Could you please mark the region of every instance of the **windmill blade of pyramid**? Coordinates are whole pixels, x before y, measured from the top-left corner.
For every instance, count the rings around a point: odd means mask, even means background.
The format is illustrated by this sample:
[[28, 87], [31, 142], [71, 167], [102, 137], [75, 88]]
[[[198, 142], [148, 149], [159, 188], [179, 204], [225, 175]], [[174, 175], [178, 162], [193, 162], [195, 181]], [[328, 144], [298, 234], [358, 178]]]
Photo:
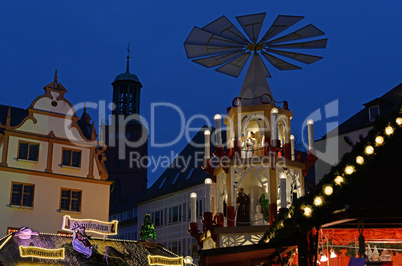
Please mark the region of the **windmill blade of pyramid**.
[[261, 67], [265, 77], [268, 78], [272, 78], [272, 77], [267, 68], [265, 64], [258, 53], [257, 52], [258, 59], [261, 64]]
[[194, 27], [184, 43], [195, 44], [215, 45], [224, 46], [243, 46], [243, 44], [215, 34], [207, 31], [205, 31], [197, 27]]
[[242, 50], [242, 48], [241, 47], [219, 46], [214, 45], [194, 44], [184, 44], [186, 53], [188, 59], [191, 59], [201, 57], [223, 54], [236, 52]]
[[216, 71], [221, 73], [229, 75], [237, 78], [240, 74], [242, 70], [247, 62], [250, 56], [250, 52], [248, 52], [243, 55], [235, 59], [216, 69]]
[[296, 70], [301, 69], [301, 67], [291, 64], [287, 62], [263, 51], [262, 54], [273, 66], [280, 70]]
[[202, 30], [210, 32], [215, 34], [229, 39], [243, 44], [247, 44], [249, 42], [248, 41], [244, 35], [231, 23], [229, 19], [228, 19], [224, 16], [221, 17], [202, 28]]
[[268, 52], [276, 54], [293, 59], [294, 60], [307, 64], [310, 64], [322, 59], [324, 57], [318, 56], [310, 55], [299, 53], [287, 51], [283, 51], [270, 49], [267, 49]]
[[236, 17], [237, 20], [252, 42], [252, 43], [256, 43], [265, 17], [266, 13], [260, 13], [256, 14], [241, 16]]
[[264, 43], [285, 30], [290, 27], [302, 20], [305, 17], [301, 16], [294, 16], [282, 15], [278, 15], [277, 17], [271, 26], [265, 34], [260, 41], [260, 43]]
[[295, 43], [285, 44], [273, 45], [269, 45], [270, 48], [278, 48], [283, 49], [281, 48], [288, 49], [322, 49], [326, 47], [328, 39], [322, 39], [318, 40], [305, 42]]
[[238, 52], [220, 55], [215, 56], [191, 60], [194, 62], [198, 64], [208, 68], [218, 66], [223, 64], [240, 56], [246, 53], [245, 51], [238, 51]]
[[271, 44], [275, 44], [287, 42], [292, 41], [299, 40], [307, 38], [317, 37], [325, 34], [325, 33], [318, 29], [318, 28], [311, 24], [308, 25], [296, 31], [284, 36], [274, 40], [268, 42], [269, 46]]

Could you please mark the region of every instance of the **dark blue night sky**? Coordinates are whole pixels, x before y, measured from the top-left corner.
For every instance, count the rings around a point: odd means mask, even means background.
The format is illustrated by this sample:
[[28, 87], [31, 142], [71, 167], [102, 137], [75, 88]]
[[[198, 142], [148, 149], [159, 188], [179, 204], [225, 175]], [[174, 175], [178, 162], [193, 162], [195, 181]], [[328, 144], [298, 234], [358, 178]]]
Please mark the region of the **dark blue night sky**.
[[[374, 1], [351, 0], [327, 1], [286, 1], [237, 1], [184, 1], [180, 0], [164, 1], [141, 1], [115, 0], [81, 1], [18, 0], [0, 2], [0, 61], [1, 71], [0, 88], [2, 92], [1, 104], [27, 108], [35, 98], [43, 93], [42, 88], [53, 80], [54, 72], [57, 68], [59, 80], [68, 91], [65, 97], [74, 104], [85, 102], [111, 101], [112, 95], [111, 83], [119, 73], [125, 72], [127, 43], [130, 43], [131, 57], [130, 71], [138, 76], [143, 86], [141, 98], [141, 113], [151, 124], [151, 104], [161, 102], [177, 105], [183, 112], [187, 121], [196, 114], [204, 115], [212, 121], [215, 113], [224, 114], [234, 97], [238, 96], [246, 70], [236, 79], [197, 65], [186, 58], [183, 43], [194, 26], [202, 27], [223, 15], [227, 16], [236, 26], [235, 16], [267, 12], [262, 33], [266, 31], [278, 14], [287, 15], [301, 15], [306, 17], [297, 25], [302, 26], [312, 23], [324, 32], [329, 40], [326, 49], [312, 52], [325, 58], [298, 71], [279, 71], [267, 64], [273, 78], [268, 80], [275, 99], [279, 101], [287, 100], [294, 115], [292, 122], [292, 130], [300, 134], [303, 122], [308, 115], [335, 100], [339, 100], [339, 115], [316, 122], [315, 139], [322, 138], [328, 122], [341, 122], [362, 108], [362, 104], [382, 95], [402, 82], [402, 32], [402, 0]], [[158, 143], [169, 142], [179, 134], [180, 120], [175, 109], [164, 107], [155, 110], [154, 131], [148, 132]], [[169, 155], [171, 150], [177, 153], [187, 144], [186, 138], [182, 138], [178, 144], [165, 148], [149, 147], [150, 156]], [[156, 172], [149, 171], [150, 186], [162, 172], [160, 167]], [[190, 124], [195, 129], [207, 123], [201, 119], [196, 119]], [[90, 114], [97, 121], [97, 110], [91, 110]]]

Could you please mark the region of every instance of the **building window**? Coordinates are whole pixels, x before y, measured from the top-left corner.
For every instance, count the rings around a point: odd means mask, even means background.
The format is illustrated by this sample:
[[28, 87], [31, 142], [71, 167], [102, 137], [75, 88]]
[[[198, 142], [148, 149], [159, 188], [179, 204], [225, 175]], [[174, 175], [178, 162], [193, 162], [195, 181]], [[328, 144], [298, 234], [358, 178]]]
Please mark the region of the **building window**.
[[60, 209], [61, 210], [71, 211], [80, 212], [81, 210], [81, 205], [82, 191], [80, 190], [65, 189], [61, 189]]
[[187, 242], [189, 243], [188, 246], [188, 254], [194, 258], [198, 258], [198, 244], [196, 239], [193, 238]]
[[197, 200], [196, 213], [197, 211], [197, 218], [203, 217], [203, 200]]
[[18, 159], [22, 159], [36, 161], [38, 160], [39, 144], [35, 143], [25, 142], [20, 141], [22, 142], [19, 142], [19, 146]]
[[11, 201], [10, 205], [24, 206], [29, 207], [33, 207], [34, 189], [34, 184], [14, 183], [13, 181], [12, 186]]
[[62, 165], [77, 167], [80, 167], [81, 159], [81, 152], [80, 150], [64, 149], [63, 148], [62, 159]]
[[181, 241], [173, 241], [168, 243], [168, 248], [169, 246], [170, 251], [178, 255], [181, 255], [182, 251], [181, 246]]
[[370, 122], [375, 120], [378, 115], [380, 114], [379, 110], [379, 106], [377, 105], [375, 106], [373, 106], [369, 108], [369, 120]]
[[155, 227], [158, 226], [162, 226], [163, 224], [163, 210], [159, 210], [161, 211], [152, 212], [152, 220]]
[[182, 210], [181, 205], [177, 206], [171, 207], [169, 209], [169, 223], [173, 223], [178, 222], [182, 220], [181, 217], [182, 216], [181, 212]]

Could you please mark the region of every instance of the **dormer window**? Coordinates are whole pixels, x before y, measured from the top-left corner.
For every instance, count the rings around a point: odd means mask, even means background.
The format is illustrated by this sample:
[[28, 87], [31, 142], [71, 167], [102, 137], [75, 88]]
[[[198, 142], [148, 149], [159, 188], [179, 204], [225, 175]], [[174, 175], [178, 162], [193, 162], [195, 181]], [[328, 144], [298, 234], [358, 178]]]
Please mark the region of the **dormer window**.
[[370, 122], [374, 121], [379, 114], [380, 114], [379, 107], [378, 105], [374, 106], [373, 106], [369, 108], [369, 120]]

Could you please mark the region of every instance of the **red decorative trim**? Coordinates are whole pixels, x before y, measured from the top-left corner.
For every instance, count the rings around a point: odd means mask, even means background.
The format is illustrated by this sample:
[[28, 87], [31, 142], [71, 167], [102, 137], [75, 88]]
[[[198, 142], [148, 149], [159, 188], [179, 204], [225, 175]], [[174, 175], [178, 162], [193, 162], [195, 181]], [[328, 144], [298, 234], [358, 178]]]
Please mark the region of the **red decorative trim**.
[[269, 220], [270, 225], [271, 225], [278, 219], [277, 212], [277, 205], [276, 203], [272, 203], [270, 204], [269, 205], [269, 211], [270, 215]]
[[264, 94], [260, 96], [260, 100], [262, 104], [270, 104], [270, 102], [266, 102], [263, 100], [263, 96], [266, 96], [270, 98], [273, 103], [274, 101], [274, 100], [272, 96], [268, 94]]
[[[242, 104], [242, 99], [239, 97], [235, 97], [232, 102], [232, 106], [235, 107], [241, 106]], [[239, 104], [236, 104], [237, 100]]]
[[289, 143], [285, 143], [283, 146], [283, 150], [284, 156], [286, 159], [291, 160], [291, 144]]
[[235, 223], [234, 224], [235, 216], [235, 211], [234, 206], [228, 206], [226, 207], [227, 209], [227, 227], [234, 227]]

